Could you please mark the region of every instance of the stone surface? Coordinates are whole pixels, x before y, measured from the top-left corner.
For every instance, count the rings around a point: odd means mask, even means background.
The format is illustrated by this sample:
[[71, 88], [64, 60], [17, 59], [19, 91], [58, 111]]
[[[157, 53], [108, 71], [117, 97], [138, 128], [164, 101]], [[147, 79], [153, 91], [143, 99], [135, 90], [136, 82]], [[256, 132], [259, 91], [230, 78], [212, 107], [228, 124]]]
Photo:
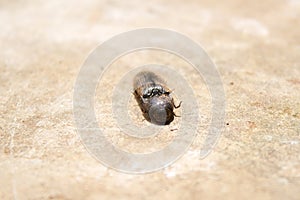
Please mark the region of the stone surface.
[[[300, 22], [300, 1], [294, 0], [240, 1], [236, 0], [224, 1], [166, 1], [162, 0], [146, 1], [76, 1], [4, 1], [0, 2], [0, 129], [0, 199], [253, 199], [299, 199], [300, 193]], [[73, 88], [79, 69], [91, 50], [100, 43], [119, 33], [140, 27], [155, 27], [173, 29], [186, 35], [203, 46], [216, 64], [223, 81], [227, 100], [225, 129], [221, 138], [211, 154], [204, 159], [199, 159], [198, 154], [201, 142], [201, 135], [182, 158], [171, 166], [158, 172], [142, 175], [134, 175], [119, 173], [102, 165], [87, 152], [75, 130], [72, 109], [72, 100]], [[158, 149], [160, 139], [153, 139], [140, 145], [137, 141], [117, 135], [110, 140], [129, 151], [141, 151], [145, 145], [153, 145]], [[115, 68], [108, 72], [100, 86], [108, 92], [119, 79], [116, 73], [123, 73]], [[143, 63], [144, 57], [134, 56], [119, 62], [125, 66]], [[197, 79], [185, 68], [182, 72], [197, 90]], [[117, 128], [106, 117], [102, 122], [109, 127], [108, 138]], [[109, 115], [110, 110], [101, 104], [96, 106], [102, 116]], [[204, 94], [195, 94], [200, 102], [209, 100], [209, 96], [203, 87]], [[199, 136], [207, 127], [209, 115], [204, 115], [204, 125], [199, 128]], [[109, 93], [99, 94], [99, 101], [109, 102]], [[171, 136], [161, 136], [167, 143]], [[134, 109], [132, 115], [139, 114], [139, 109]], [[210, 107], [204, 107], [204, 113], [208, 112]], [[151, 59], [154, 54], [144, 59]], [[181, 63], [175, 59], [174, 64]]]

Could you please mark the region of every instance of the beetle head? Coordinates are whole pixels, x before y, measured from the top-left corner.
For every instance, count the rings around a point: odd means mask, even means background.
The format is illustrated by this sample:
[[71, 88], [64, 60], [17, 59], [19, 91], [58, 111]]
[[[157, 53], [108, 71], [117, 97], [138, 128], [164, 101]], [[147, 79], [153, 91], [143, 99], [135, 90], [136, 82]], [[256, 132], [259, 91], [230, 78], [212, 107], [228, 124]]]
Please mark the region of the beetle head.
[[158, 125], [166, 125], [170, 124], [173, 120], [174, 118], [173, 105], [170, 97], [165, 95], [160, 95], [162, 96], [156, 96], [151, 98], [150, 102], [150, 106], [148, 114], [151, 122]]

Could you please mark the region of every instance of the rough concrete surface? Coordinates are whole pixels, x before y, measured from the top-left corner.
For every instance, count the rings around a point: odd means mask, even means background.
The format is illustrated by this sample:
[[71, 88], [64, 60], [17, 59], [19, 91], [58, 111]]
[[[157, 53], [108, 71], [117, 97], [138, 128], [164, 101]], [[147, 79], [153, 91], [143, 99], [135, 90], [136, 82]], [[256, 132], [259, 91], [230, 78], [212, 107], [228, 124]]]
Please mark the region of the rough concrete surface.
[[[98, 1], [94, 0], [80, 1], [14, 1], [2, 0], [0, 4], [0, 173], [0, 199], [300, 199], [300, 0], [290, 0], [241, 1], [237, 0], [221, 1], [210, 0], [202, 1], [191, 0], [183, 1], [176, 0], [130, 1]], [[202, 45], [216, 64], [224, 85], [226, 96], [226, 119], [222, 136], [210, 155], [200, 160], [198, 156], [202, 137], [209, 123], [209, 109], [209, 95], [204, 87], [199, 86], [201, 82], [188, 67], [180, 71], [197, 91], [204, 91], [196, 94], [199, 104], [203, 109], [203, 122], [198, 131], [199, 136], [182, 158], [169, 167], [158, 172], [141, 175], [124, 174], [105, 167], [86, 151], [75, 129], [72, 110], [73, 87], [80, 68], [90, 51], [102, 42], [119, 33], [142, 27], [168, 28], [183, 33]], [[160, 56], [159, 55], [137, 55], [118, 61], [124, 71], [112, 67], [98, 85], [104, 90], [96, 95], [100, 103], [95, 105], [100, 117], [99, 124], [108, 126], [107, 138], [128, 151], [142, 151], [146, 145], [151, 152], [151, 145], [159, 149], [173, 138], [172, 134], [164, 134], [141, 144], [136, 140], [124, 137], [120, 134], [110, 137], [118, 129], [112, 122], [109, 108], [111, 89], [128, 67], [140, 64], [145, 60]], [[164, 57], [157, 60], [175, 65], [180, 63], [179, 59]], [[132, 118], [140, 119], [140, 111], [136, 107], [131, 111]], [[170, 128], [166, 127], [164, 132], [170, 132]]]

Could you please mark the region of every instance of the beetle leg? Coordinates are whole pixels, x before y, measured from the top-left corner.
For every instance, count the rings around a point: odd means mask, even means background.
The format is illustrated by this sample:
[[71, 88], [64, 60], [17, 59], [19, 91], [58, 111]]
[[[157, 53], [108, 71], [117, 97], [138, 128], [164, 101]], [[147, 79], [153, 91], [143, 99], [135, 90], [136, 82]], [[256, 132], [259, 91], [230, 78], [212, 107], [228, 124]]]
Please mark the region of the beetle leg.
[[176, 115], [173, 111], [173, 116], [178, 117], [182, 117], [177, 115]]
[[174, 101], [173, 99], [173, 103], [172, 101], [174, 107], [177, 109], [178, 108], [181, 106], [182, 101], [181, 100], [178, 106], [175, 105]]

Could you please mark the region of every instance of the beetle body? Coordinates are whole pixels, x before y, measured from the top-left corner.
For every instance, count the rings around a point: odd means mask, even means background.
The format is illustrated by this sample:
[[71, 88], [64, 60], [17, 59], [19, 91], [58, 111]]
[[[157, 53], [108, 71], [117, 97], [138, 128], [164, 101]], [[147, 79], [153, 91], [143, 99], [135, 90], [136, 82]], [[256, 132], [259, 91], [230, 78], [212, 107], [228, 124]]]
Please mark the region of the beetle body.
[[174, 101], [170, 94], [171, 90], [167, 87], [165, 81], [160, 77], [152, 72], [144, 71], [139, 73], [135, 76], [133, 85], [134, 89], [134, 95], [137, 102], [146, 120], [154, 124], [161, 125], [167, 125], [171, 123], [174, 119], [175, 113], [173, 112], [174, 108], [180, 107], [180, 104], [177, 106], [174, 105]]

